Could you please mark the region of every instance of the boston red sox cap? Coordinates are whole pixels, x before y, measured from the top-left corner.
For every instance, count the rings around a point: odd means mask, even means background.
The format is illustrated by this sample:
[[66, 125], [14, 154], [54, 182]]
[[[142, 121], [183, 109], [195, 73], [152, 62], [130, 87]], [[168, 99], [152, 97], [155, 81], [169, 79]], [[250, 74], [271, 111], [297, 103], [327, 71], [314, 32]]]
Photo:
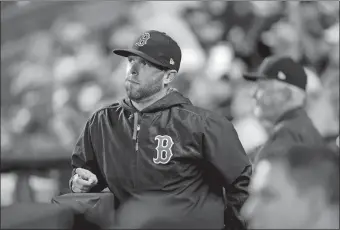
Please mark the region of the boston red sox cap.
[[155, 65], [174, 70], [179, 71], [181, 59], [181, 50], [178, 44], [169, 36], [166, 33], [154, 30], [150, 30], [143, 33], [134, 43], [131, 48], [127, 49], [115, 49], [113, 52], [118, 55], [126, 57], [130, 55], [136, 55], [145, 59]]
[[246, 73], [242, 76], [247, 80], [253, 81], [260, 80], [277, 80], [282, 81], [300, 88], [303, 90], [306, 90], [307, 81], [307, 77], [306, 73], [301, 65], [294, 61], [292, 58], [283, 56], [272, 56], [265, 59], [260, 66], [256, 73]]

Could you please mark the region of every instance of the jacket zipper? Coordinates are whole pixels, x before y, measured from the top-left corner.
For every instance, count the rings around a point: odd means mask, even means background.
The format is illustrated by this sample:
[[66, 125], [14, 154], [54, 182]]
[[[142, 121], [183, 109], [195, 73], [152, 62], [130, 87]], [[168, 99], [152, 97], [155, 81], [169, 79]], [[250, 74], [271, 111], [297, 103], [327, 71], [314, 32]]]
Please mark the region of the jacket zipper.
[[138, 113], [136, 113], [138, 112], [134, 113], [134, 120], [133, 135], [133, 140], [135, 140], [135, 151], [138, 151], [139, 148], [138, 143], [139, 145], [138, 140], [138, 136], [140, 129], [140, 125], [138, 123]]
[[138, 151], [139, 145], [139, 141], [138, 143], [139, 139], [138, 138], [139, 134], [140, 126], [141, 125], [137, 124], [136, 129], [136, 139], [135, 150]]
[[[137, 184], [138, 180], [138, 164], [139, 158], [138, 154], [139, 146], [139, 140], [138, 138], [140, 129], [140, 125], [138, 121], [139, 120], [138, 117], [139, 113], [135, 111], [134, 116], [133, 132], [133, 136], [132, 138], [135, 142], [136, 161], [136, 171], [133, 172], [133, 187], [136, 188], [139, 186]], [[143, 115], [142, 116], [143, 118]]]

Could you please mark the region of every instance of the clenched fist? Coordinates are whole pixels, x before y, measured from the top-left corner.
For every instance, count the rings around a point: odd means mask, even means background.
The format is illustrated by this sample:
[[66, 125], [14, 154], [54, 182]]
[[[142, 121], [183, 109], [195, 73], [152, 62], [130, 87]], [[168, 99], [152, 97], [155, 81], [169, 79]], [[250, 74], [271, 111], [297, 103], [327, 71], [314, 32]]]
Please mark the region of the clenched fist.
[[94, 174], [88, 170], [81, 168], [77, 168], [73, 177], [72, 184], [71, 188], [73, 192], [78, 193], [85, 193], [87, 192], [94, 186], [98, 183], [98, 180], [95, 174]]

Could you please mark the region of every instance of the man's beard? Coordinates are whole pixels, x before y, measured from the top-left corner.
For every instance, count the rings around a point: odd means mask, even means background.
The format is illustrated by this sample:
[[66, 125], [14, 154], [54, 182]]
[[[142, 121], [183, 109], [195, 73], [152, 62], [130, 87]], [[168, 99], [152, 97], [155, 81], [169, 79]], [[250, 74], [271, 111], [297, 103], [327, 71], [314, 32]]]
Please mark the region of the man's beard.
[[158, 80], [158, 81], [147, 83], [149, 84], [141, 85], [128, 82], [125, 82], [125, 89], [128, 97], [132, 100], [136, 102], [142, 101], [142, 100], [151, 96], [161, 91], [163, 87], [162, 84], [162, 80]]

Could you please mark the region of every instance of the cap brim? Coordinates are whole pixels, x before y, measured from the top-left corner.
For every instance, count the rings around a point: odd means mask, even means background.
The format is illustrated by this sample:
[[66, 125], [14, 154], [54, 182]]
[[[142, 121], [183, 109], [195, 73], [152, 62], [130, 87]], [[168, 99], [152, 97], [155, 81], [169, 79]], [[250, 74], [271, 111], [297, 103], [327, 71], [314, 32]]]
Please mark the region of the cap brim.
[[256, 73], [244, 73], [243, 76], [243, 78], [249, 81], [267, 80], [269, 80], [272, 79], [267, 76]]
[[146, 60], [156, 65], [164, 67], [168, 67], [166, 66], [157, 60], [142, 52], [138, 50], [130, 49], [116, 49], [112, 51], [114, 52], [113, 53], [120, 56], [127, 57], [133, 55], [135, 55], [141, 57]]

